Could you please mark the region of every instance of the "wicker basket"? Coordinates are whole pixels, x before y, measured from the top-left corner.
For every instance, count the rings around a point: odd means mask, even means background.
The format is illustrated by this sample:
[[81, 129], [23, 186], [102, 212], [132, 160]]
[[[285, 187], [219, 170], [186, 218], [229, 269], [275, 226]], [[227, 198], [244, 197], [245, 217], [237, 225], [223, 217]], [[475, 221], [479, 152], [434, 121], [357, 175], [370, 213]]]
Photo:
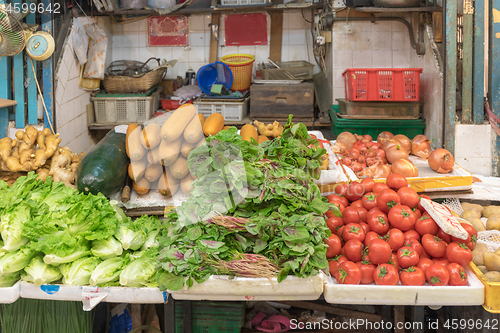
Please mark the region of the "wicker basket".
[[130, 76], [105, 76], [103, 80], [103, 84], [105, 89], [107, 93], [132, 93], [143, 92], [148, 90], [152, 87], [160, 82], [167, 71], [167, 66], [160, 66], [143, 75], [138, 77]]

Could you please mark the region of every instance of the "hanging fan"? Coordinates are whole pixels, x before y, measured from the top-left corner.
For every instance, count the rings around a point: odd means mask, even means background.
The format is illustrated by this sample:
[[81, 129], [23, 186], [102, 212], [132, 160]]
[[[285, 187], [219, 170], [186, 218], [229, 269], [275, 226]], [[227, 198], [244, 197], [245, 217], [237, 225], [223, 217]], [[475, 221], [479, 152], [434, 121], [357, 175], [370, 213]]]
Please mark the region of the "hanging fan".
[[25, 32], [21, 24], [18, 19], [8, 13], [2, 5], [0, 5], [0, 56], [10, 56], [15, 55], [19, 53], [24, 49], [26, 41], [26, 37]]

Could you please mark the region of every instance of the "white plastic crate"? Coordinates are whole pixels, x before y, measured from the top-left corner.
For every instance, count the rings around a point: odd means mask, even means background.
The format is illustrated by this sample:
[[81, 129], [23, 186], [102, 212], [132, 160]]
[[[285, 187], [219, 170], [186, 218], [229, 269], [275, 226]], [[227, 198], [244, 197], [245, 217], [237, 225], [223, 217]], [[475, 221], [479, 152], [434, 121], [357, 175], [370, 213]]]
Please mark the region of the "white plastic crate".
[[147, 120], [149, 120], [154, 112], [159, 109], [159, 97], [162, 86], [157, 91], [150, 96], [128, 97], [92, 97], [91, 100], [94, 104], [95, 122], [97, 124], [121, 124], [136, 123], [141, 124]]
[[222, 102], [216, 101], [195, 101], [192, 103], [196, 106], [197, 112], [202, 114], [207, 117], [214, 113], [219, 113], [223, 115], [225, 121], [241, 121], [248, 111], [249, 98], [247, 98], [241, 102], [236, 102], [226, 101]]

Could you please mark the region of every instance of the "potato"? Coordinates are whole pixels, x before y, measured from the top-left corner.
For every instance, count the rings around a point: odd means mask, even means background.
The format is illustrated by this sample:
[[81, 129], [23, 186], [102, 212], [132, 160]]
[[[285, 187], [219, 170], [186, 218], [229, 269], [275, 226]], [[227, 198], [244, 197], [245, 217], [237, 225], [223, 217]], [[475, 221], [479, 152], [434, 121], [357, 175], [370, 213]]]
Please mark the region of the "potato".
[[484, 207], [478, 204], [473, 204], [465, 202], [461, 203], [461, 204], [464, 211], [471, 210], [475, 210], [479, 212], [481, 214], [483, 213]]
[[500, 214], [500, 206], [488, 206], [484, 208], [483, 212], [483, 216], [487, 218], [488, 218], [494, 215], [499, 214]]
[[497, 255], [491, 252], [485, 252], [483, 255], [484, 264], [489, 271], [500, 271], [500, 256]]
[[486, 274], [488, 271], [489, 270], [485, 267], [487, 266], [481, 265], [476, 267], [484, 274]]
[[491, 282], [500, 282], [500, 272], [496, 271], [490, 271], [484, 274], [487, 279]]
[[489, 230], [500, 230], [500, 214], [494, 214], [496, 215], [491, 215], [488, 219], [486, 225], [486, 229]]
[[468, 220], [471, 218], [481, 218], [481, 216], [482, 216], [480, 212], [476, 210], [467, 210], [463, 212], [461, 212], [463, 213], [459, 216], [466, 220]]
[[474, 228], [477, 232], [484, 231], [486, 230], [486, 227], [485, 227], [483, 222], [478, 218], [472, 218], [469, 220], [467, 220]]
[[486, 244], [482, 243], [477, 243], [473, 251], [472, 250], [473, 258], [472, 262], [478, 266], [483, 265], [484, 265], [484, 259], [483, 254], [487, 252], [488, 252], [488, 250]]
[[496, 254], [500, 256], [500, 248], [495, 251], [493, 252]]

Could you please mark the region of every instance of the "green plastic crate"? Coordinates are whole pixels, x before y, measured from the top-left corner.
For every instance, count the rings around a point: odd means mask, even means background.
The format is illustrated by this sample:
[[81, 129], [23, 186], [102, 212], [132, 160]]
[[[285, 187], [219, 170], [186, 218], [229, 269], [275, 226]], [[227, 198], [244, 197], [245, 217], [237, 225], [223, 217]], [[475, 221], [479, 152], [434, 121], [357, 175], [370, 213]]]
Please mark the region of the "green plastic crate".
[[411, 139], [419, 134], [423, 134], [425, 127], [425, 119], [389, 119], [385, 120], [371, 119], [367, 120], [361, 119], [347, 119], [338, 117], [336, 113], [340, 110], [338, 105], [332, 105], [329, 111], [332, 125], [332, 130], [335, 137], [337, 137], [340, 133], [345, 132], [361, 135], [369, 135], [376, 140], [377, 136], [384, 131], [388, 131], [394, 134], [403, 134]]
[[[245, 310], [245, 306], [243, 302], [215, 302], [193, 301], [192, 303], [192, 333], [241, 333], [241, 328], [244, 324]], [[175, 307], [175, 333], [184, 333], [183, 318], [183, 307], [182, 302], [176, 302]]]

